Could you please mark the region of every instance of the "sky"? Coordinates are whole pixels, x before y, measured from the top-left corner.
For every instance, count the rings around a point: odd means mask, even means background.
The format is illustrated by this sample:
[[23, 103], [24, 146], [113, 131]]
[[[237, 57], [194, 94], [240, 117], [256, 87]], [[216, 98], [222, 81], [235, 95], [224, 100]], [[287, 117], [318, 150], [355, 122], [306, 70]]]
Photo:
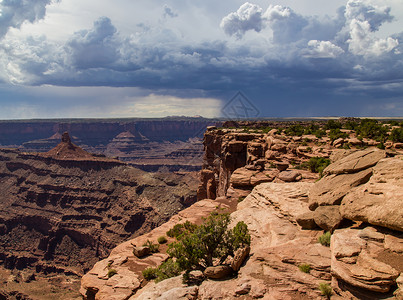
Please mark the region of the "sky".
[[249, 2], [234, 0], [164, 0], [0, 0], [0, 119], [61, 118], [112, 118], [181, 116], [228, 117], [318, 117], [322, 116], [403, 117], [403, 0], [258, 0]]

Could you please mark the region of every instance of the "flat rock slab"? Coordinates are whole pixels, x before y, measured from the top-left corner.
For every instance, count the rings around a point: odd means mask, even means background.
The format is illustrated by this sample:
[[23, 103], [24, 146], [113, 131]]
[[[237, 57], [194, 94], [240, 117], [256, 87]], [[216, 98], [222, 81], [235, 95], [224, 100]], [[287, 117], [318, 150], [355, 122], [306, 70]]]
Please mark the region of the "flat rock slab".
[[324, 175], [336, 174], [355, 173], [373, 166], [380, 160], [386, 157], [386, 151], [381, 150], [377, 148], [370, 148], [365, 150], [361, 151], [354, 152], [351, 154], [339, 160], [335, 163], [328, 166], [324, 171]]
[[341, 203], [340, 210], [342, 217], [356, 221], [362, 221], [399, 231], [403, 231], [403, 161], [400, 157], [385, 159], [379, 162], [373, 169], [374, 174], [367, 183], [354, 189], [345, 196]]
[[346, 194], [351, 191], [352, 188], [368, 182], [372, 174], [372, 169], [368, 169], [352, 174], [334, 174], [328, 175], [324, 177], [319, 181], [315, 183], [315, 184], [309, 192], [309, 208], [314, 211], [318, 206], [335, 205], [339, 205]]

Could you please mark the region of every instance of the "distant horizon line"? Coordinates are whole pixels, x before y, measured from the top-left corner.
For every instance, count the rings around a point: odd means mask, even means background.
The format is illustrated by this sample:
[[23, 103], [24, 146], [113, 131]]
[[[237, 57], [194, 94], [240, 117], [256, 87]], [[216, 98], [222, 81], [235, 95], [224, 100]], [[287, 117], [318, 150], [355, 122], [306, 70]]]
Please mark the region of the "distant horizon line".
[[146, 120], [144, 121], [171, 119], [198, 119], [224, 121], [269, 121], [292, 120], [296, 121], [301, 120], [335, 120], [343, 118], [371, 119], [384, 120], [403, 120], [403, 116], [395, 117], [397, 116], [384, 116], [380, 117], [374, 116], [332, 116], [298, 117], [266, 117], [244, 118], [234, 118], [234, 119], [222, 117], [214, 117], [192, 116], [166, 116], [164, 117], [88, 117], [66, 118], [32, 118], [10, 119], [0, 119], [0, 122], [16, 122], [39, 121], [50, 121], [54, 122], [59, 121], [82, 121], [117, 120], [115, 121], [123, 120], [127, 121], [132, 120]]

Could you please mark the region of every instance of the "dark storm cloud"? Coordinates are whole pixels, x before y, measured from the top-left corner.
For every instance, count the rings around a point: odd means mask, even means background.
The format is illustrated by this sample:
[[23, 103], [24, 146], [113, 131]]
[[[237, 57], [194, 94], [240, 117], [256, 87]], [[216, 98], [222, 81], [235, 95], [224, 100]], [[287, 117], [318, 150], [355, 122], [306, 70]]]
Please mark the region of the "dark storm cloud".
[[[122, 36], [108, 17], [102, 17], [95, 21], [92, 28], [77, 32], [63, 45], [52, 44], [43, 39], [32, 39], [20, 44], [17, 51], [13, 46], [3, 44], [3, 51], [14, 60], [0, 60], [7, 72], [8, 81], [33, 85], [137, 87], [152, 90], [157, 94], [183, 95], [183, 91], [201, 91], [204, 95], [228, 100], [235, 91], [242, 90], [253, 100], [263, 115], [330, 115], [329, 111], [339, 114], [356, 111], [366, 103], [370, 103], [376, 112], [377, 101], [390, 101], [391, 108], [403, 91], [403, 34], [382, 38], [374, 35], [381, 25], [392, 20], [390, 9], [371, 5], [366, 0], [350, 0], [334, 17], [316, 17], [299, 15], [288, 7], [271, 5], [265, 10], [256, 4], [244, 3], [238, 10], [223, 17], [220, 28], [228, 35], [237, 39], [212, 40], [201, 42], [192, 42], [168, 27], [139, 24], [131, 36]], [[178, 16], [169, 6], [163, 6], [163, 18]], [[250, 38], [250, 33], [254, 33], [254, 38]], [[41, 1], [43, 7], [48, 3]]]
[[23, 23], [27, 21], [32, 23], [40, 19], [44, 18], [46, 11], [45, 7], [53, 1], [51, 0], [3, 0], [0, 4], [0, 39], [8, 32], [9, 28], [20, 28]]

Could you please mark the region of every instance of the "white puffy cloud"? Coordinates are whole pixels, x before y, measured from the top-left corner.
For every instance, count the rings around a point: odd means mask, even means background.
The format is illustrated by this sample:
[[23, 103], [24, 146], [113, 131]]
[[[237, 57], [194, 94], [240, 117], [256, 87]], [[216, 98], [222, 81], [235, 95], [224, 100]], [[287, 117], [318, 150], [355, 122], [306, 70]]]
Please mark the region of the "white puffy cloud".
[[390, 15], [391, 7], [382, 7], [375, 5], [371, 4], [371, 2], [367, 0], [349, 0], [346, 5], [345, 11], [345, 15], [347, 22], [355, 20], [363, 22], [367, 22], [370, 26], [370, 31], [374, 31], [378, 30], [383, 23], [392, 21], [393, 17]]
[[52, 0], [4, 0], [0, 2], [0, 38], [2, 38], [8, 31], [10, 27], [16, 28], [20, 28], [23, 23], [27, 21], [32, 23], [41, 19], [44, 18], [46, 10], [46, 6], [52, 2]]
[[235, 35], [239, 38], [243, 36], [246, 31], [253, 30], [259, 32], [263, 29], [264, 25], [262, 17], [262, 8], [257, 5], [246, 2], [235, 12], [231, 13], [222, 19], [220, 26], [228, 35]]
[[371, 33], [371, 24], [367, 21], [360, 21], [355, 19], [350, 22], [350, 38], [347, 42], [349, 45], [349, 51], [355, 55], [374, 55], [378, 56], [384, 53], [390, 52], [399, 44], [398, 40], [390, 37], [383, 39], [375, 38]]
[[391, 7], [380, 7], [372, 4], [367, 0], [349, 0], [346, 6], [345, 13], [346, 23], [349, 33], [349, 38], [347, 41], [349, 51], [355, 55], [373, 55], [378, 56], [391, 51], [399, 44], [398, 40], [390, 37], [382, 38], [375, 37], [374, 32], [378, 30], [380, 26], [386, 22], [390, 22], [394, 18], [390, 15]]
[[340, 55], [344, 53], [344, 50], [330, 42], [331, 41], [325, 41], [311, 40], [308, 42], [309, 50], [308, 48], [307, 53], [305, 56], [316, 58], [335, 58]]

